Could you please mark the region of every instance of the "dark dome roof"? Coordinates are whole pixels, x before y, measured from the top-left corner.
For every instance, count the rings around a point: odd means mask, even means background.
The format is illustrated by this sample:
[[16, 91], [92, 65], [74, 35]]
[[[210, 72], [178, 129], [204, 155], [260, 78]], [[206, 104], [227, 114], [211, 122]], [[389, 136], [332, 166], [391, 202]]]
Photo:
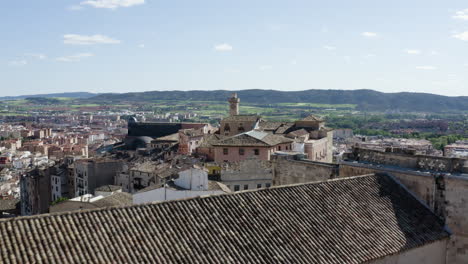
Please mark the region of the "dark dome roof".
[[124, 142], [127, 148], [127, 149], [131, 149], [134, 150], [139, 148], [143, 148], [147, 147], [148, 143], [149, 145], [153, 139], [153, 138], [145, 136], [140, 136], [138, 137], [127, 137]]
[[146, 136], [138, 136], [140, 137], [136, 137], [135, 140], [137, 140], [139, 142], [143, 142], [148, 144], [152, 142], [151, 141], [153, 140], [153, 138]]

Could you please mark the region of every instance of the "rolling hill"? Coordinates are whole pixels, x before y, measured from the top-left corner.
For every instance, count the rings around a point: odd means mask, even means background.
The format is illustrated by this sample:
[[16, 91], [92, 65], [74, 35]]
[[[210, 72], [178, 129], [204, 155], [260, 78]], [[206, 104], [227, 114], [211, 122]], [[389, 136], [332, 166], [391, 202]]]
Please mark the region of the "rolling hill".
[[[260, 90], [256, 89], [254, 90], [244, 90], [236, 91], [242, 102], [264, 104], [289, 103], [309, 103], [332, 104], [355, 104], [358, 110], [378, 111], [393, 110], [420, 112], [439, 112], [468, 111], [468, 96], [453, 97], [424, 93], [411, 93], [407, 92], [395, 93], [384, 93], [372, 90], [316, 90], [294, 91]], [[226, 101], [234, 91], [217, 90], [213, 91], [201, 91], [161, 91], [139, 92], [119, 94], [101, 94], [90, 98], [82, 99], [87, 101], [96, 103], [145, 102], [151, 102], [157, 100], [200, 101]]]

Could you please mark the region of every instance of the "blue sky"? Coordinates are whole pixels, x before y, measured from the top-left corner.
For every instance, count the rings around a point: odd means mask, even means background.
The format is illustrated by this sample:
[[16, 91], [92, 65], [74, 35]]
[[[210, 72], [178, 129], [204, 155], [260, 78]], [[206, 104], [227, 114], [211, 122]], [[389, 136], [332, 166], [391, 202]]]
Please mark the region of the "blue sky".
[[379, 1], [363, 0], [343, 1], [285, 0], [174, 0], [168, 1], [144, 0], [16, 0], [3, 2], [0, 11], [0, 88], [2, 96], [79, 91], [102, 92], [128, 92], [158, 90], [270, 89], [285, 90], [328, 89], [372, 89], [385, 92], [426, 92], [452, 96], [468, 94], [468, 1], [405, 0]]

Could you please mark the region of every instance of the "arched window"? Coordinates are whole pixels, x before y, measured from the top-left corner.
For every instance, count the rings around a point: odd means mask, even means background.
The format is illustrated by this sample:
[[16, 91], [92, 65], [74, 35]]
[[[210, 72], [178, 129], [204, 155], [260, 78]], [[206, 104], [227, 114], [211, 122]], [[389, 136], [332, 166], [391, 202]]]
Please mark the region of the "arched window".
[[230, 127], [229, 124], [226, 124], [224, 128], [225, 133], [226, 132], [229, 132], [230, 131]]

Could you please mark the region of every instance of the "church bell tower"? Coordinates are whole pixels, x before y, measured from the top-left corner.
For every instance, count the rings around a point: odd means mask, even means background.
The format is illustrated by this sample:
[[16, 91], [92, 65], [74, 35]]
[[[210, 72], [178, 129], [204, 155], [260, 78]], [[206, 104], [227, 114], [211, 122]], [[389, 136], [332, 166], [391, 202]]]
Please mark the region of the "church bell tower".
[[231, 97], [228, 101], [230, 104], [230, 116], [239, 115], [239, 106], [240, 100], [237, 96], [237, 93], [233, 93]]

